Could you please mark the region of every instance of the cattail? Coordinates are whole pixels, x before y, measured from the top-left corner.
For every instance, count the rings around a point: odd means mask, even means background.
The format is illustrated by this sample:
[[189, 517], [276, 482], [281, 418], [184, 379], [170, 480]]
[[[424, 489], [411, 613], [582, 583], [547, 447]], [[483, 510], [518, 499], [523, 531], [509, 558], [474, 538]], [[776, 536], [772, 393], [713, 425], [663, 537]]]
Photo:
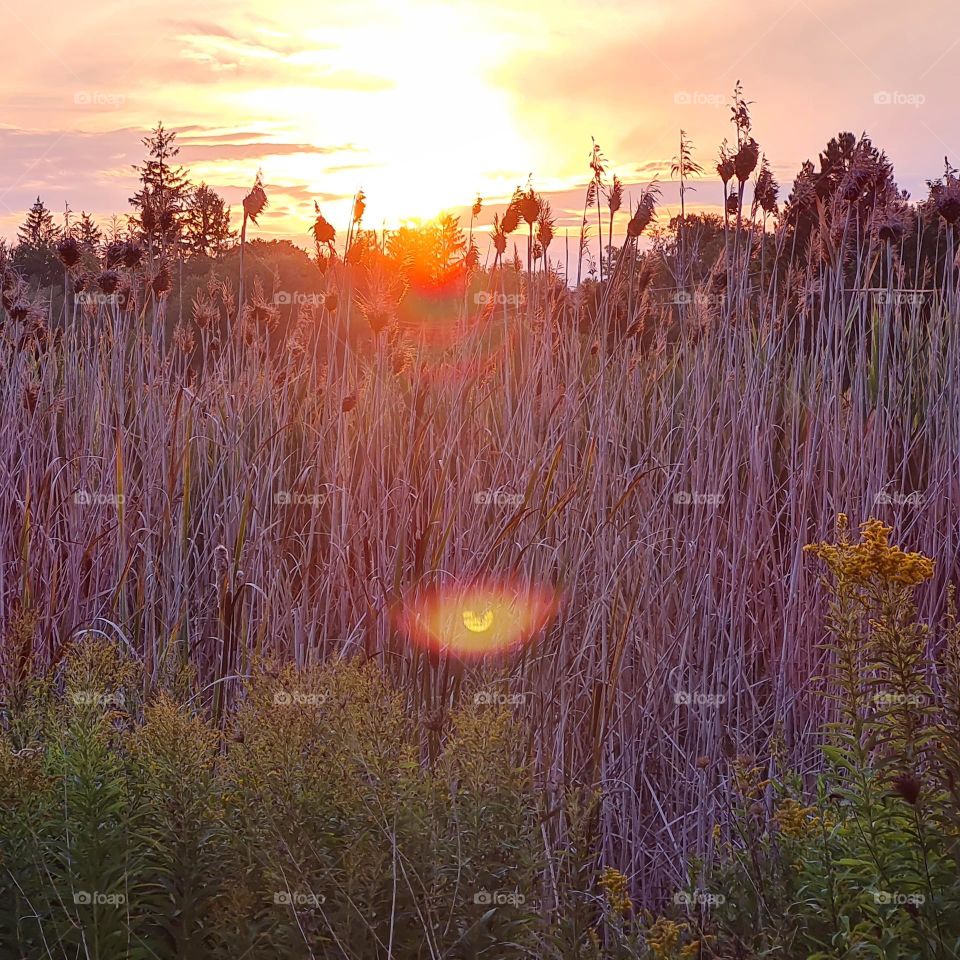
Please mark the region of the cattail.
[[338, 298], [336, 291], [329, 291], [324, 297], [323, 304], [328, 313], [332, 313], [337, 310]]
[[471, 238], [469, 247], [464, 257], [464, 265], [468, 271], [475, 270], [479, 264], [479, 251], [475, 242]]
[[589, 164], [595, 182], [599, 182], [603, 176], [605, 169], [606, 159], [601, 150], [598, 144], [592, 136], [592, 147], [591, 156]]
[[64, 267], [70, 269], [77, 265], [80, 261], [82, 253], [82, 249], [78, 241], [73, 237], [68, 235], [60, 240], [56, 245], [57, 255]]
[[161, 262], [154, 275], [150, 280], [150, 284], [153, 294], [158, 298], [164, 296], [171, 288], [172, 283], [169, 268], [165, 262]]
[[935, 183], [931, 189], [931, 199], [938, 214], [951, 226], [960, 220], [960, 182], [945, 157], [947, 171], [943, 181]]
[[502, 256], [506, 248], [506, 234], [500, 222], [500, 217], [496, 213], [494, 216], [492, 240], [498, 256]]
[[336, 233], [334, 227], [326, 220], [320, 212], [319, 205], [315, 202], [315, 206], [316, 218], [312, 230], [315, 242], [318, 246], [323, 245], [328, 246], [332, 251]]
[[894, 207], [888, 207], [876, 212], [871, 225], [876, 239], [883, 243], [897, 243], [906, 235], [908, 224], [908, 215], [904, 210]]
[[117, 240], [109, 244], [105, 252], [105, 261], [107, 269], [112, 269], [121, 265], [131, 270], [139, 265], [142, 260], [144, 252], [142, 247], [134, 241], [126, 240]]
[[954, 180], [938, 195], [935, 201], [937, 212], [948, 224], [953, 225], [960, 219], [960, 181]]
[[104, 253], [105, 266], [110, 269], [120, 265], [124, 259], [124, 250], [127, 242], [121, 240], [115, 240], [108, 245]]
[[519, 204], [516, 193], [504, 213], [501, 223], [501, 229], [504, 234], [509, 234], [513, 232], [518, 228], [521, 214], [520, 215]]
[[751, 137], [744, 141], [733, 160], [736, 177], [741, 184], [747, 180], [756, 168], [759, 158], [759, 144]]
[[754, 194], [756, 201], [765, 214], [777, 213], [777, 198], [779, 190], [779, 186], [771, 171], [768, 160], [763, 158], [755, 187]]
[[353, 219], [355, 223], [359, 223], [364, 213], [366, 207], [365, 200], [365, 195], [362, 189], [357, 194], [354, 202], [353, 215]]
[[635, 239], [640, 237], [655, 217], [656, 201], [659, 191], [655, 184], [653, 184], [643, 191], [637, 205], [636, 209], [627, 226], [627, 236]]
[[101, 292], [107, 295], [111, 295], [116, 292], [121, 280], [119, 273], [113, 269], [108, 269], [101, 272], [99, 276], [96, 278], [96, 282]]
[[613, 183], [608, 195], [608, 206], [610, 214], [613, 215], [621, 208], [623, 195], [623, 190], [622, 183], [615, 174], [613, 178]]
[[541, 208], [541, 202], [539, 197], [531, 187], [522, 196], [519, 203], [519, 212], [528, 225], [532, 226], [540, 214]]
[[142, 260], [144, 253], [143, 249], [139, 244], [131, 240], [125, 243], [122, 254], [123, 265], [128, 269], [132, 269], [139, 265]]
[[260, 216], [268, 204], [268, 199], [262, 184], [262, 174], [258, 172], [254, 185], [250, 192], [245, 196], [242, 203], [244, 214], [251, 221], [256, 224]]
[[545, 198], [540, 198], [540, 211], [537, 222], [537, 241], [545, 252], [555, 236], [555, 219], [552, 215], [552, 211], [549, 203]]
[[716, 169], [725, 187], [734, 175], [735, 171], [735, 164], [734, 159], [729, 153], [725, 140], [721, 148], [720, 157]]

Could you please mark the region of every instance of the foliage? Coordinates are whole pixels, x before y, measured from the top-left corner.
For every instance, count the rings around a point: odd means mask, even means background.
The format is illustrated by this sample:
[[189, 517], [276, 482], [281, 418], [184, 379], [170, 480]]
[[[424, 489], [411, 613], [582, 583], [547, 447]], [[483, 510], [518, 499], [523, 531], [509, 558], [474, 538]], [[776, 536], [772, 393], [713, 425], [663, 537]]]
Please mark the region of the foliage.
[[499, 708], [471, 707], [452, 713], [443, 751], [433, 764], [421, 763], [418, 728], [399, 695], [373, 665], [341, 663], [299, 672], [265, 665], [250, 679], [243, 703], [223, 733], [200, 716], [197, 699], [175, 676], [144, 704], [136, 687], [136, 665], [111, 645], [91, 637], [75, 645], [60, 674], [33, 689], [0, 734], [0, 874], [13, 896], [0, 902], [0, 952], [3, 956], [121, 958], [335, 957], [339, 958], [524, 956], [532, 941], [541, 861], [537, 800], [514, 723]]

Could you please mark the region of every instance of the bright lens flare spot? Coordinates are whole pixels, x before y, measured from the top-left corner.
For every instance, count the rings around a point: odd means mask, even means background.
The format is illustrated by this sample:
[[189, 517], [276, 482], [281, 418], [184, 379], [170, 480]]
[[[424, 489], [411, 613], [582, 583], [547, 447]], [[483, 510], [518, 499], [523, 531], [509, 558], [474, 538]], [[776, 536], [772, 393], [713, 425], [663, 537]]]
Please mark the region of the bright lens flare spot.
[[487, 610], [480, 618], [471, 610], [465, 610], [463, 614], [463, 622], [467, 629], [476, 633], [485, 632], [492, 626], [494, 617], [492, 610]]
[[472, 585], [437, 588], [406, 599], [397, 610], [394, 617], [397, 627], [419, 646], [434, 652], [447, 652], [460, 657], [480, 657], [517, 648], [530, 641], [552, 618], [558, 606], [558, 596], [553, 589], [510, 582], [486, 580]]

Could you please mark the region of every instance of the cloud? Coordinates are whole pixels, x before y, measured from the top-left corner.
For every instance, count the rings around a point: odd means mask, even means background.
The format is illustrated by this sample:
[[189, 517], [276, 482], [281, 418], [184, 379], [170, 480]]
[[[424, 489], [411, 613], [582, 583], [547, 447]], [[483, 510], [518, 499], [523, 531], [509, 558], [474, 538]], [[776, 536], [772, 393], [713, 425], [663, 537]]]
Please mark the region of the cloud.
[[327, 147], [301, 143], [283, 143], [269, 142], [247, 143], [232, 143], [223, 141], [215, 143], [190, 142], [181, 147], [180, 158], [185, 162], [206, 160], [261, 159], [266, 157], [305, 154], [327, 155], [350, 151], [354, 148], [349, 145]]

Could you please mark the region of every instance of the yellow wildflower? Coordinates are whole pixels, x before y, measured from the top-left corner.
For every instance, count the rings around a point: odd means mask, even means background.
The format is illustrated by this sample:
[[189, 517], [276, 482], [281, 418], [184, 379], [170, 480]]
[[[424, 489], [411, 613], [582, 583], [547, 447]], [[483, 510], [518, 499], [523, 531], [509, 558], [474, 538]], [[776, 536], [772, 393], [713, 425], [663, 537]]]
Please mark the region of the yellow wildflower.
[[807, 545], [805, 549], [823, 560], [837, 577], [865, 586], [878, 581], [909, 586], [915, 586], [932, 577], [934, 569], [934, 560], [916, 552], [905, 552], [899, 547], [890, 545], [889, 538], [892, 528], [874, 517], [861, 525], [861, 543], [849, 543], [844, 535], [845, 525], [838, 522], [839, 543], [833, 544], [824, 542]]
[[682, 934], [687, 928], [687, 924], [680, 924], [665, 918], [659, 918], [650, 929], [647, 934], [647, 943], [657, 960], [665, 960], [674, 956]]
[[604, 892], [607, 900], [613, 910], [625, 917], [632, 907], [632, 902], [627, 894], [628, 886], [628, 879], [624, 874], [612, 867], [604, 867], [599, 880], [599, 885]]
[[779, 806], [774, 815], [774, 819], [781, 833], [791, 837], [800, 837], [807, 833], [814, 824], [809, 818], [816, 808], [811, 806], [803, 807], [793, 798], [787, 798]]

